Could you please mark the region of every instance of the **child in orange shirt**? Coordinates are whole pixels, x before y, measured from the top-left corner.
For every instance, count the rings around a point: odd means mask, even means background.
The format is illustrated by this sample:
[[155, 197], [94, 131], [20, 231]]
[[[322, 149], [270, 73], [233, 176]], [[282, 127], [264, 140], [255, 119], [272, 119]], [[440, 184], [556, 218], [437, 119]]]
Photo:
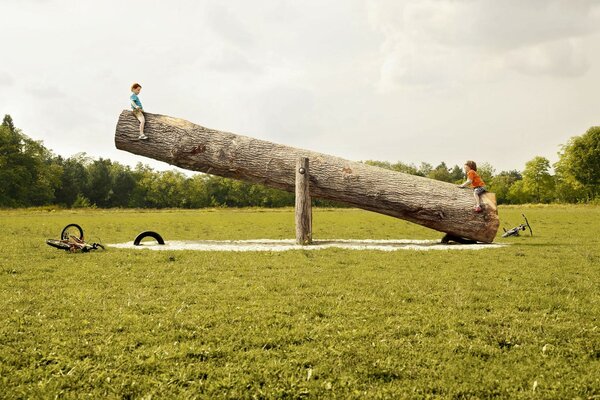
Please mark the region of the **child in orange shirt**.
[[465, 163], [464, 168], [467, 175], [467, 181], [458, 186], [461, 188], [465, 188], [469, 183], [474, 190], [474, 195], [476, 202], [474, 209], [475, 212], [482, 212], [482, 205], [480, 197], [486, 191], [485, 184], [477, 172], [477, 167], [475, 162], [470, 160]]

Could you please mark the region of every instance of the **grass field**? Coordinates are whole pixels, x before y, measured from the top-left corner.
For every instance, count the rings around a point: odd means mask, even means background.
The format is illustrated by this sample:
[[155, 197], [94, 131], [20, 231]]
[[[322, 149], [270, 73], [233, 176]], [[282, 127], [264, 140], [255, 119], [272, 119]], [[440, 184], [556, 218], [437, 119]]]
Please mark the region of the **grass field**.
[[[44, 239], [58, 236], [64, 224], [75, 222], [83, 226], [89, 239], [110, 243], [130, 241], [142, 230], [157, 230], [168, 240], [293, 238], [293, 210], [113, 211], [87, 210], [78, 211], [20, 210], [0, 212], [0, 398], [489, 398], [592, 399], [600, 396], [600, 207], [582, 206], [500, 207], [501, 224], [509, 228], [521, 222], [520, 212], [525, 212], [533, 226], [535, 236], [496, 240], [512, 244], [503, 248], [475, 251], [406, 251], [388, 252], [339, 250], [231, 253], [221, 252], [158, 252], [111, 249], [96, 254], [69, 254], [46, 246]], [[314, 235], [318, 238], [427, 239], [440, 238], [442, 234], [390, 218], [353, 209], [314, 211]]]

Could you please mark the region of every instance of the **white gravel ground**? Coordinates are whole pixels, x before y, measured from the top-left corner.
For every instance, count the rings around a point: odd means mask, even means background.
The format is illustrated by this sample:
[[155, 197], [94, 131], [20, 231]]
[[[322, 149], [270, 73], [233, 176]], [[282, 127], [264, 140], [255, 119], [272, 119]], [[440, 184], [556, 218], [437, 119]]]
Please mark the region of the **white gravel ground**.
[[358, 240], [338, 239], [316, 240], [309, 246], [298, 246], [293, 239], [278, 240], [266, 239], [250, 240], [212, 241], [211, 240], [195, 241], [166, 241], [166, 245], [160, 245], [155, 242], [143, 242], [140, 246], [136, 246], [131, 242], [107, 245], [111, 247], [144, 250], [157, 250], [161, 251], [174, 250], [219, 251], [277, 251], [300, 250], [318, 250], [330, 248], [337, 248], [355, 250], [378, 250], [382, 251], [413, 250], [423, 251], [436, 250], [479, 250], [503, 247], [505, 245], [496, 243], [488, 244], [481, 243], [468, 245], [462, 244], [441, 244], [439, 240], [408, 240], [404, 239], [394, 240]]

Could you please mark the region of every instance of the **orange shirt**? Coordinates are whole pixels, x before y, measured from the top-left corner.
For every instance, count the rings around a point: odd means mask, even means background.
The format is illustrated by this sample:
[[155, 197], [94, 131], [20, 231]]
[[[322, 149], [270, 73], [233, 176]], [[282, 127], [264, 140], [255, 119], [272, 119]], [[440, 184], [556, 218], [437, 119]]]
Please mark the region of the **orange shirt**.
[[475, 187], [480, 187], [485, 186], [485, 184], [481, 178], [475, 170], [469, 170], [467, 174], [467, 177], [471, 182], [472, 187], [477, 188]]

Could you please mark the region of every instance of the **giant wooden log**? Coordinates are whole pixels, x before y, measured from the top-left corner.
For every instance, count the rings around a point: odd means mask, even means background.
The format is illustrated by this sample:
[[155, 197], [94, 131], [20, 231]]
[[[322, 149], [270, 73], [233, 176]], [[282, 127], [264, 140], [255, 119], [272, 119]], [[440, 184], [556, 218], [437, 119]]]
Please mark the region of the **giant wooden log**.
[[492, 242], [496, 234], [499, 222], [493, 196], [489, 195], [483, 213], [473, 212], [474, 199], [471, 190], [461, 189], [452, 184], [384, 169], [328, 155], [216, 130], [206, 128], [181, 119], [155, 114], [145, 113], [146, 119], [145, 132], [150, 139], [146, 141], [138, 140], [139, 123], [130, 111], [125, 110], [120, 115], [116, 129], [115, 142], [118, 149], [159, 160], [183, 168], [264, 185], [293, 192], [295, 188], [296, 160], [301, 157], [308, 157], [310, 161], [310, 184], [311, 196], [344, 202], [353, 206], [410, 221], [443, 232], [484, 242]]

